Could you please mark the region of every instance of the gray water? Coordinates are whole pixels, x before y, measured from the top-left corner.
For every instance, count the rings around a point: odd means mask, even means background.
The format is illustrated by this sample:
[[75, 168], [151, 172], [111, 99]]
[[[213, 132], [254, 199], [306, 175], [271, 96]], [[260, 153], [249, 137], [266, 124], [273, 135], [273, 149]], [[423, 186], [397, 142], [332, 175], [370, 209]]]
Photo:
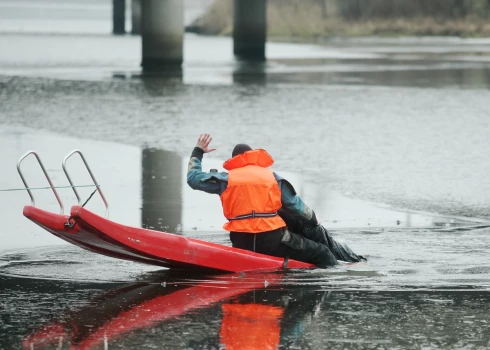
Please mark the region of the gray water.
[[[0, 7], [0, 190], [23, 187], [15, 168], [16, 159], [29, 149], [38, 150], [56, 185], [67, 185], [59, 163], [72, 148], [83, 150], [111, 206], [110, 219], [125, 224], [172, 232], [229, 245], [218, 197], [193, 191], [185, 184], [186, 162], [200, 132], [210, 132], [217, 151], [204, 158], [204, 169], [219, 168], [237, 142], [267, 149], [275, 159], [273, 170], [288, 178], [334, 236], [369, 258], [368, 264], [289, 272], [278, 275], [257, 274], [222, 277], [191, 275], [99, 256], [68, 245], [22, 217], [22, 206], [30, 203], [26, 192], [0, 192], [0, 349], [32, 348], [114, 348], [217, 349], [232, 345], [225, 329], [249, 336], [248, 346], [256, 348], [254, 328], [280, 329], [278, 347], [296, 349], [357, 348], [488, 348], [490, 344], [488, 325], [490, 276], [489, 241], [490, 200], [489, 121], [490, 52], [488, 39], [426, 38], [330, 40], [318, 45], [268, 42], [266, 65], [234, 62], [231, 39], [186, 35], [183, 71], [147, 75], [140, 70], [140, 37], [110, 37], [110, 1], [93, 1], [82, 6], [76, 2], [1, 0]], [[263, 313], [249, 314], [242, 323], [225, 312], [229, 304], [273, 309], [281, 314], [265, 327]], [[46, 186], [35, 163], [28, 159], [24, 167], [30, 186]], [[36, 191], [36, 205], [55, 212], [59, 210], [51, 192]], [[72, 166], [78, 183], [91, 183], [75, 160]], [[88, 204], [89, 209], [102, 215], [105, 207], [96, 196]], [[59, 190], [67, 210], [76, 200], [69, 190]], [[80, 189], [85, 199], [93, 190]]]

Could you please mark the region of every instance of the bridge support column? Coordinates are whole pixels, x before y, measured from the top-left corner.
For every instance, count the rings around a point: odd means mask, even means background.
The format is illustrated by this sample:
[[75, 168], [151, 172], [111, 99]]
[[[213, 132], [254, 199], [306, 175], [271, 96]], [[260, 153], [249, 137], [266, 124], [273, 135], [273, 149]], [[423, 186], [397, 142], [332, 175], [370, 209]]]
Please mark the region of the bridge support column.
[[267, 0], [234, 0], [234, 20], [233, 29], [234, 53], [237, 58], [242, 60], [261, 61], [265, 61], [266, 24], [266, 8]]
[[144, 69], [161, 68], [172, 66], [180, 66], [183, 61], [184, 14], [183, 11], [183, 0], [142, 0], [142, 20], [141, 24], [142, 44], [142, 65]]
[[113, 6], [113, 34], [125, 34], [125, 0], [112, 0]]
[[142, 0], [132, 0], [131, 2], [132, 22], [132, 28], [131, 32], [133, 35], [137, 35], [141, 34], [141, 9], [142, 3], [141, 5]]

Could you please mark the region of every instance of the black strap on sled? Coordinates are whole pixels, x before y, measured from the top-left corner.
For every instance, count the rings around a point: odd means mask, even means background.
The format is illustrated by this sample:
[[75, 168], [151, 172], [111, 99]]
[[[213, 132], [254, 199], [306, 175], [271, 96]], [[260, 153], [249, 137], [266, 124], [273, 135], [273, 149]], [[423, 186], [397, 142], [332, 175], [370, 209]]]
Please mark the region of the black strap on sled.
[[283, 268], [286, 269], [288, 265], [288, 257], [285, 257], [284, 259]]
[[252, 218], [267, 218], [274, 217], [278, 215], [277, 212], [269, 213], [264, 213], [258, 212], [258, 213], [253, 210], [252, 211], [252, 212], [248, 214], [244, 214], [236, 216], [232, 218], [226, 218], [230, 221], [236, 220], [240, 220]]

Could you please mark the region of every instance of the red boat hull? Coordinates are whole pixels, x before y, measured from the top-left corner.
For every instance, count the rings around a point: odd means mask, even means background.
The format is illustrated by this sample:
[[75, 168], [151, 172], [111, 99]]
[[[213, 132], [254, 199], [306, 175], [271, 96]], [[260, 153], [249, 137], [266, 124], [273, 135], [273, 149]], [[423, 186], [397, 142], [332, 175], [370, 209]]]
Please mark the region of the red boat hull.
[[[219, 272], [238, 272], [256, 270], [276, 270], [284, 268], [284, 259], [261, 254], [169, 233], [127, 226], [116, 223], [99, 216], [79, 206], [73, 206], [71, 210], [71, 221], [75, 223], [73, 227], [66, 226], [69, 216], [52, 213], [27, 205], [24, 209], [24, 215], [31, 220], [56, 236], [68, 242], [93, 252], [111, 257], [171, 268], [214, 271]], [[293, 260], [289, 260], [286, 268], [312, 268], [314, 265]]]

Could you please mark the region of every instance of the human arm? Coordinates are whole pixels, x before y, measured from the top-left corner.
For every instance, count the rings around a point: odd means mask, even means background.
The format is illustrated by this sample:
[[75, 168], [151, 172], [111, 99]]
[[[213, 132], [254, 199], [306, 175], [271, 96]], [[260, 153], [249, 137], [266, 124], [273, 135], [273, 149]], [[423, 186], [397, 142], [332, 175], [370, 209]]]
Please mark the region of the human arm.
[[202, 172], [202, 161], [204, 153], [208, 153], [214, 151], [214, 148], [209, 148], [209, 144], [212, 139], [209, 134], [201, 134], [189, 160], [187, 176], [187, 183], [191, 188], [213, 194], [217, 194], [219, 195], [226, 189], [227, 183], [227, 173], [207, 172]]
[[282, 208], [286, 214], [290, 215], [297, 219], [306, 224], [313, 225], [318, 225], [319, 223], [315, 213], [312, 209], [305, 204], [301, 197], [297, 195], [293, 186], [289, 182], [278, 175], [274, 173], [276, 179], [281, 190], [281, 198]]

